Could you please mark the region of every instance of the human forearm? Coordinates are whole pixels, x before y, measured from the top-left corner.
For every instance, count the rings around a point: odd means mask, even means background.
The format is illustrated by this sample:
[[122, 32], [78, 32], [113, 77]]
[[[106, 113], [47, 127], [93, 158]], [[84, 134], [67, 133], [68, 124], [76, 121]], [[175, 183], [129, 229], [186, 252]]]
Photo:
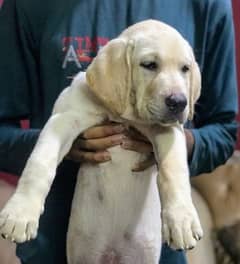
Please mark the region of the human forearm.
[[190, 130], [192, 134], [193, 138], [193, 148], [192, 155], [190, 159], [190, 172], [191, 176], [200, 175], [198, 174], [210, 172], [220, 165], [225, 163], [227, 159], [231, 156], [232, 152], [233, 152], [236, 139], [237, 126], [235, 122], [231, 122], [233, 123], [221, 124], [220, 123], [207, 125], [203, 127], [198, 129], [194, 129]]
[[24, 130], [18, 127], [6, 124], [2, 124], [4, 125], [0, 125], [0, 170], [18, 175], [20, 175], [29, 156], [37, 140], [39, 133], [39, 129], [30, 129]]

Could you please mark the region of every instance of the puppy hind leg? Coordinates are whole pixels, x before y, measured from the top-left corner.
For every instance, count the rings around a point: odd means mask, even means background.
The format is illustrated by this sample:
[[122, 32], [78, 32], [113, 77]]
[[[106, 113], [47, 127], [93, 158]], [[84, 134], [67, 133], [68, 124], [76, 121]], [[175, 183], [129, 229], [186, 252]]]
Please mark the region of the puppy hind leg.
[[153, 247], [150, 245], [144, 245], [140, 242], [141, 243], [137, 243], [129, 245], [129, 244], [123, 247], [121, 251], [121, 260], [119, 264], [158, 264], [159, 262], [160, 254], [160, 250], [155, 247]]
[[68, 259], [68, 264], [125, 264], [125, 263], [127, 264], [127, 262], [122, 262], [121, 260], [121, 256], [119, 255], [117, 255], [111, 252], [107, 252], [109, 253], [105, 253], [100, 256], [94, 256], [90, 254], [88, 255], [90, 256], [77, 256], [79, 257], [70, 256]]
[[122, 263], [121, 258], [120, 254], [119, 254], [114, 250], [107, 250], [102, 256], [100, 260], [99, 264], [123, 264], [123, 261]]
[[[107, 262], [108, 258], [103, 258], [103, 256], [106, 257], [104, 253], [105, 245], [104, 247], [104, 242], [96, 238], [94, 241], [94, 239], [90, 239], [83, 234], [80, 235], [82, 236], [76, 236], [75, 232], [75, 236], [76, 237], [68, 238], [67, 247], [67, 256], [68, 264], [119, 264], [116, 262]], [[102, 261], [107, 260], [104, 262]]]

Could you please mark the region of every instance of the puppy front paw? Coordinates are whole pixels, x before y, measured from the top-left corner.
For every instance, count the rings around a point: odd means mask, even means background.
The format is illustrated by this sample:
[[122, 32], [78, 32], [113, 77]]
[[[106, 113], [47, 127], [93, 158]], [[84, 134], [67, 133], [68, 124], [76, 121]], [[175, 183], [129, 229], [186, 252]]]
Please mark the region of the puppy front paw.
[[201, 240], [203, 233], [199, 219], [198, 215], [195, 208], [191, 202], [190, 202], [185, 205], [177, 205], [179, 204], [169, 206], [165, 208], [163, 206], [162, 215], [162, 222], [163, 240], [171, 247], [176, 250], [186, 250], [193, 249], [196, 245], [197, 241]]
[[40, 215], [42, 211], [42, 207], [38, 200], [24, 195], [15, 193], [10, 199], [0, 213], [0, 234], [5, 238], [15, 242], [21, 243], [29, 240], [35, 238], [37, 234], [38, 226]]

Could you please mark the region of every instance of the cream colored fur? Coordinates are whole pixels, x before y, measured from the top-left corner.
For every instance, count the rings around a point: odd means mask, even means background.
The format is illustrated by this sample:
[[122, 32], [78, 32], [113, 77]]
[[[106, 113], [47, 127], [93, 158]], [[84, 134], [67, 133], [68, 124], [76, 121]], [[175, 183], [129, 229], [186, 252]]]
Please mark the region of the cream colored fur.
[[[169, 117], [164, 100], [170, 93], [181, 92], [188, 100], [187, 106], [182, 114], [182, 121], [192, 117], [194, 104], [200, 93], [200, 73], [190, 46], [175, 29], [160, 22], [149, 20], [134, 25], [126, 30], [117, 38], [111, 41], [102, 49], [89, 67], [86, 73], [79, 73], [70, 86], [63, 91], [56, 102], [51, 116], [41, 133], [38, 141], [26, 165], [15, 193], [0, 214], [0, 232], [10, 239], [22, 242], [36, 237], [40, 215], [44, 209], [44, 203], [54, 178], [57, 166], [68, 152], [77, 136], [88, 128], [108, 120], [119, 122], [135, 127], [148, 137], [153, 145], [155, 157], [158, 164], [142, 172], [132, 172], [133, 165], [146, 157], [142, 154], [124, 150], [119, 146], [110, 149], [112, 160], [102, 164], [83, 164], [80, 169], [73, 202], [68, 234], [67, 250], [69, 264], [93, 264], [106, 263], [137, 264], [158, 264], [162, 242], [166, 242], [176, 249], [186, 249], [194, 247], [203, 234], [197, 214], [191, 199], [185, 137], [183, 127], [176, 118]], [[154, 62], [158, 67], [154, 71], [142, 66]], [[180, 68], [186, 64], [189, 68], [189, 72], [183, 73]], [[163, 237], [161, 239], [161, 225]], [[160, 210], [160, 198], [162, 210]]]

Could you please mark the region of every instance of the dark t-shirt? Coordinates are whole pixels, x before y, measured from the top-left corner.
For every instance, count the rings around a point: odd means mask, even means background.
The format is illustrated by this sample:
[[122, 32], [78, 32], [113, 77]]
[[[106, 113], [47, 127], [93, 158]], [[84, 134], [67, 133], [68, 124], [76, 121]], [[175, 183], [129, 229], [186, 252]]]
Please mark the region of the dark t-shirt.
[[[192, 130], [195, 140], [194, 152], [190, 164], [191, 175], [209, 171], [225, 161], [231, 155], [236, 135], [236, 125], [234, 121], [237, 105], [233, 26], [231, 12], [231, 2], [227, 0], [80, 0], [50, 0], [46, 1], [34, 0], [6, 0], [0, 12], [0, 170], [20, 174], [42, 127], [48, 118], [55, 100], [64, 87], [70, 84], [72, 78], [77, 72], [85, 70], [99, 49], [128, 26], [139, 21], [152, 18], [165, 22], [175, 27], [191, 43], [202, 73], [202, 94], [197, 106]], [[45, 213], [41, 218], [40, 229], [38, 239], [23, 246], [18, 251], [22, 258], [26, 260], [32, 258], [31, 264], [40, 263], [65, 263], [65, 237], [76, 173], [78, 165], [68, 162], [63, 162], [60, 167], [53, 187], [48, 198]], [[30, 119], [30, 130], [19, 130], [19, 119]], [[35, 261], [37, 254], [45, 255], [48, 260]]]

